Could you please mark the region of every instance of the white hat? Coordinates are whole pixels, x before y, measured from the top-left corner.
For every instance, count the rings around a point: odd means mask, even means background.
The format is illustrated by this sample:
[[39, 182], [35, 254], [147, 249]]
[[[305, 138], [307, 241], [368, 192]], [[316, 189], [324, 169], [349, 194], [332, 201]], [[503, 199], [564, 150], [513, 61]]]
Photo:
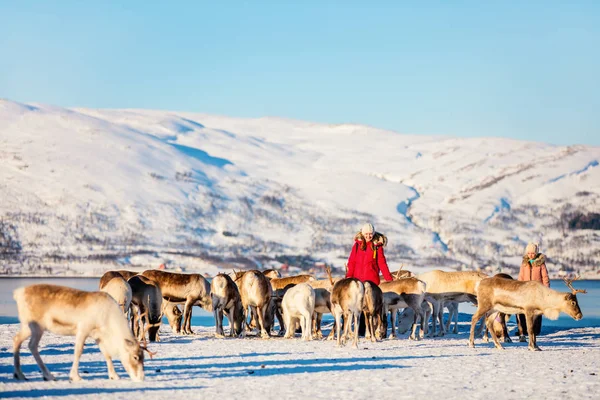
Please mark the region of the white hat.
[[539, 250], [539, 245], [536, 243], [530, 243], [526, 246], [525, 253], [526, 254], [531, 253], [535, 253], [537, 254]]
[[367, 233], [374, 233], [375, 231], [373, 225], [369, 223], [366, 223], [362, 226], [361, 231], [361, 232], [363, 235]]

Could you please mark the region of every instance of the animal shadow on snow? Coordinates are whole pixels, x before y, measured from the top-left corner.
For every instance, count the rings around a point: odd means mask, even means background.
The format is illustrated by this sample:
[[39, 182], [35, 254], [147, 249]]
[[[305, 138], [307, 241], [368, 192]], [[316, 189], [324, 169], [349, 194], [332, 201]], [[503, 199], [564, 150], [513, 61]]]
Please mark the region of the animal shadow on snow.
[[[324, 358], [248, 361], [191, 365], [185, 363], [186, 358], [178, 359], [181, 363], [176, 365], [172, 364], [160, 367], [165, 372], [176, 375], [183, 374], [188, 374], [192, 371], [203, 372], [212, 378], [231, 377], [239, 377], [251, 374], [258, 376], [265, 376], [336, 371], [361, 371], [383, 369], [398, 369], [407, 367], [398, 364], [384, 363], [384, 361], [396, 361], [404, 359], [429, 358], [438, 358], [442, 356], [397, 356], [395, 357], [380, 357]], [[265, 355], [273, 355], [273, 352]], [[288, 355], [291, 353], [282, 353]]]
[[[97, 395], [107, 394], [116, 393], [114, 394], [131, 392], [139, 395], [140, 388], [89, 388], [56, 388], [30, 389], [19, 391], [8, 391], [2, 392], [1, 397], [6, 398], [16, 397], [23, 398], [31, 398], [72, 396]], [[169, 387], [162, 388], [144, 387], [143, 392], [152, 392], [167, 391], [172, 392], [173, 388]], [[205, 387], [199, 386], [191, 386], [187, 387], [177, 387], [178, 391], [202, 389]], [[165, 396], [169, 395], [165, 392]]]

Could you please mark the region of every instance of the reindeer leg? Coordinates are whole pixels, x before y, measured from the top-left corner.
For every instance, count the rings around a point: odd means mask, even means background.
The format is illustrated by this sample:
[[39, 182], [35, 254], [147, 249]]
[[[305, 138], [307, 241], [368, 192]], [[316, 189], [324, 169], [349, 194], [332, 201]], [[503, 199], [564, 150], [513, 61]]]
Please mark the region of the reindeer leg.
[[114, 380], [119, 380], [120, 378], [115, 369], [110, 355], [106, 349], [103, 343], [103, 342], [98, 340], [96, 342], [101, 352], [105, 358], [107, 366], [109, 379]]
[[341, 329], [342, 311], [340, 307], [338, 306], [334, 306], [335, 320], [335, 327], [337, 335], [337, 347], [339, 347], [342, 345], [341, 336]]
[[24, 340], [31, 336], [32, 332], [28, 324], [21, 324], [21, 329], [15, 336], [13, 340], [14, 369], [13, 375], [15, 379], [20, 380], [27, 380], [22, 371], [20, 361], [20, 348]]
[[[216, 328], [216, 332], [215, 336], [218, 338], [224, 338], [223, 319], [224, 313], [223, 308], [220, 306], [214, 309], [213, 308], [214, 315], [215, 313]], [[227, 315], [231, 329], [233, 330], [233, 322], [230, 317], [228, 313]]]
[[486, 330], [489, 331], [490, 335], [492, 338], [494, 344], [497, 349], [503, 349], [503, 348], [499, 341], [494, 328], [493, 326], [494, 322], [494, 321], [493, 317], [488, 320], [487, 318], [484, 320], [486, 325]]
[[69, 376], [70, 380], [74, 382], [81, 381], [82, 379], [78, 371], [79, 366], [79, 362], [83, 349], [86, 337], [80, 332], [77, 333], [75, 340], [74, 359], [72, 367], [70, 371]]
[[416, 335], [417, 321], [418, 317], [419, 319], [420, 305], [418, 305], [417, 308], [413, 308], [414, 313], [411, 334], [409, 335], [409, 339], [412, 340], [416, 340]]
[[44, 380], [48, 381], [52, 381], [57, 380], [50, 372], [43, 362], [40, 355], [38, 348], [39, 344], [44, 331], [38, 324], [34, 323], [30, 323], [31, 337], [28, 346], [38, 366], [42, 372]]
[[537, 345], [536, 341], [536, 337], [534, 327], [534, 316], [532, 312], [528, 311], [526, 311], [526, 317], [527, 329], [529, 336], [529, 342], [528, 349], [531, 351], [541, 351], [541, 350]]
[[183, 333], [187, 335], [193, 335], [194, 333], [191, 328], [191, 320], [192, 314], [193, 300], [189, 298], [187, 298], [185, 303], [183, 313], [184, 316], [183, 321], [184, 319], [183, 324], [184, 328]]
[[501, 314], [502, 318], [501, 317], [501, 322], [503, 333], [503, 339], [505, 343], [512, 343], [512, 340], [509, 335], [506, 323], [508, 318], [510, 317], [505, 314]]
[[356, 312], [358, 313], [352, 313], [352, 314], [354, 318], [354, 335], [353, 346], [352, 346], [354, 349], [358, 349], [358, 337], [360, 312]]
[[265, 324], [265, 315], [267, 311], [270, 302], [266, 302], [263, 306], [259, 308], [257, 306], [258, 320], [260, 326], [261, 334], [261, 338], [264, 339], [269, 339], [270, 335], [267, 330]]
[[475, 325], [479, 319], [483, 316], [492, 308], [492, 304], [484, 304], [483, 302], [479, 302], [478, 307], [475, 313], [473, 314], [471, 324], [469, 342], [469, 347], [474, 348]]

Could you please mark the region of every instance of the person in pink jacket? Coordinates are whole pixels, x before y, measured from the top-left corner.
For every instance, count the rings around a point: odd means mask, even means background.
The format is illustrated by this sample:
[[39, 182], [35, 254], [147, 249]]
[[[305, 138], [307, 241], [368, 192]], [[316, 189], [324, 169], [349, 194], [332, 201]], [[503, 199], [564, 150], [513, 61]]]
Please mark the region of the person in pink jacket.
[[360, 232], [355, 235], [355, 240], [348, 260], [346, 278], [356, 278], [363, 282], [367, 280], [379, 285], [380, 281], [379, 274], [382, 273], [386, 281], [392, 281], [393, 279], [389, 271], [383, 248], [388, 239], [382, 234], [375, 232], [373, 225], [369, 223], [365, 223]]
[[[519, 281], [536, 281], [542, 283], [545, 287], [550, 287], [550, 282], [547, 269], [545, 263], [546, 259], [544, 255], [539, 252], [539, 247], [537, 243], [529, 243], [526, 247], [521, 266], [518, 278]], [[518, 314], [517, 318], [519, 337], [519, 341], [524, 342], [526, 341], [525, 336], [528, 334], [527, 329], [525, 315], [523, 314]], [[540, 334], [542, 323], [542, 316], [540, 315], [534, 318], [534, 322], [533, 331], [536, 336]]]

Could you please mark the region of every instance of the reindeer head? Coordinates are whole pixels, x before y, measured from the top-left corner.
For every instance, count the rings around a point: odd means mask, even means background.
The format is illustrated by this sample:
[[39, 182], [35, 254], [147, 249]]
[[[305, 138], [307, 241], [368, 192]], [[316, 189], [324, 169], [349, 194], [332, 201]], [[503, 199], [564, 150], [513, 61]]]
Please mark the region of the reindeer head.
[[[120, 358], [123, 365], [128, 374], [133, 381], [144, 381], [144, 350], [148, 350], [144, 346], [140, 346], [138, 342], [134, 339], [125, 339]], [[149, 353], [152, 355], [155, 353]]]
[[573, 279], [563, 279], [568, 288], [571, 289], [571, 293], [567, 293], [565, 296], [565, 308], [564, 312], [566, 313], [576, 320], [580, 320], [583, 316], [579, 306], [576, 294], [579, 293], [587, 294], [587, 290], [576, 289], [572, 286], [572, 282], [579, 279], [579, 275]]

